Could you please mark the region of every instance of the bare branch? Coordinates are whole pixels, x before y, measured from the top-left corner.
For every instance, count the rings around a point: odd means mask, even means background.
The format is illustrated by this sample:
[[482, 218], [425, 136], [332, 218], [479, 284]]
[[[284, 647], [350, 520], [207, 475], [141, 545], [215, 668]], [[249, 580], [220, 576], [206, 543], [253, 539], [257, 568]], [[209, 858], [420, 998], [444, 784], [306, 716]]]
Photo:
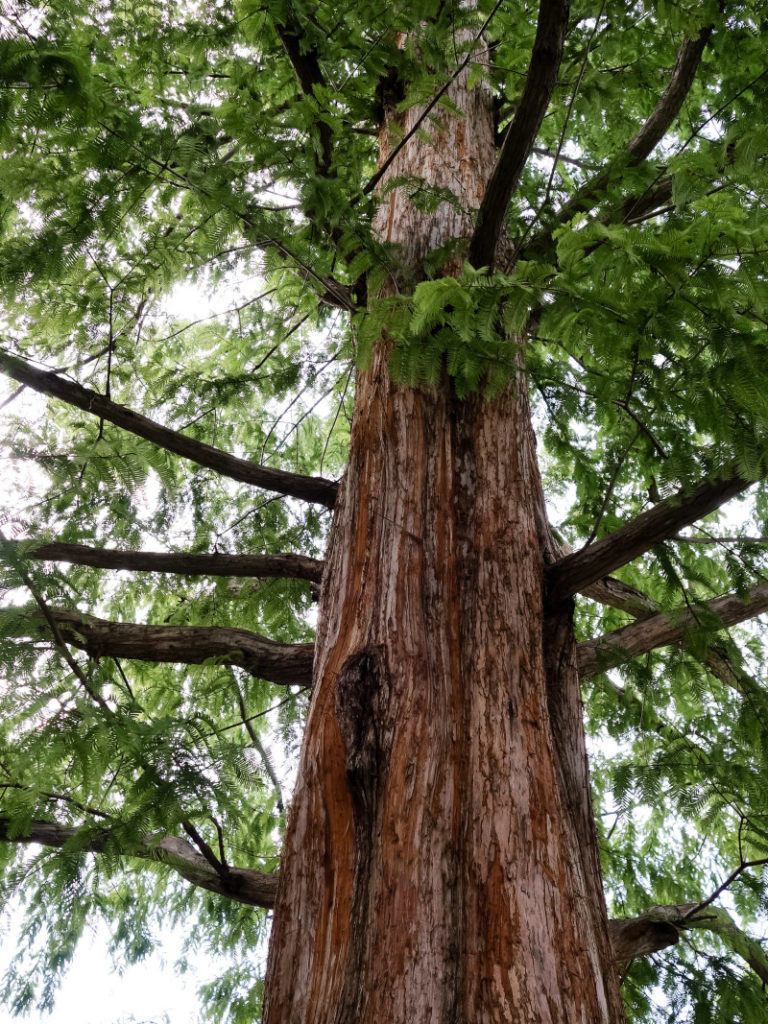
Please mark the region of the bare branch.
[[628, 144], [627, 151], [632, 163], [636, 163], [646, 158], [662, 139], [676, 118], [691, 88], [705, 48], [715, 26], [710, 25], [701, 29], [696, 39], [685, 38], [678, 52], [676, 62], [666, 89], [660, 98], [653, 112], [640, 130]]
[[762, 867], [768, 864], [768, 858], [760, 858], [747, 861], [743, 860], [711, 894], [705, 899], [691, 908], [685, 915], [685, 920], [691, 919], [697, 914], [708, 907], [727, 889], [734, 883], [745, 870], [754, 867]]
[[540, 0], [536, 33], [525, 86], [514, 119], [508, 128], [478, 213], [477, 225], [469, 246], [469, 260], [474, 267], [491, 266], [494, 262], [497, 246], [510, 200], [532, 150], [537, 134], [553, 93], [562, 56], [569, 11], [569, 0]]
[[565, 600], [585, 587], [638, 557], [662, 541], [674, 535], [681, 529], [718, 508], [727, 501], [746, 490], [752, 483], [735, 472], [726, 476], [705, 481], [692, 490], [684, 489], [664, 500], [611, 534], [547, 567], [546, 571], [548, 600], [555, 603]]
[[[619, 178], [625, 169], [636, 165], [645, 159], [664, 136], [676, 118], [692, 85], [704, 50], [713, 30], [713, 26], [707, 26], [700, 31], [696, 39], [686, 38], [679, 49], [675, 65], [666, 88], [648, 119], [624, 150], [582, 186], [558, 212], [554, 220], [521, 249], [517, 256], [529, 256], [547, 249], [551, 242], [553, 229], [572, 219], [578, 212], [585, 212], [592, 208], [602, 192], [610, 183]], [[638, 216], [633, 208], [632, 216]]]
[[[164, 663], [201, 664], [213, 659], [242, 668], [253, 675], [281, 685], [311, 686], [314, 645], [310, 643], [296, 644], [282, 644], [240, 628], [208, 626], [149, 625], [113, 622], [61, 608], [48, 608], [63, 641], [75, 647], [84, 650], [93, 658], [112, 657]], [[36, 608], [16, 609], [19, 623], [27, 636], [48, 636], [51, 628]]]
[[[137, 842], [135, 846], [122, 852], [122, 856], [164, 863], [194, 885], [245, 904], [270, 909], [274, 906], [279, 876], [248, 869], [228, 868], [225, 876], [218, 871], [187, 841], [178, 837], [161, 837], [147, 837]], [[108, 849], [115, 852], [110, 830], [105, 828], [73, 828], [46, 821], [32, 821], [21, 834], [16, 833], [9, 818], [0, 816], [0, 841], [18, 843], [35, 843], [48, 847], [60, 849], [66, 846], [84, 852], [101, 853]]]
[[131, 571], [143, 571], [205, 576], [276, 578], [297, 578], [319, 583], [322, 577], [324, 563], [320, 560], [292, 553], [249, 555], [221, 553], [204, 553], [127, 551], [61, 542], [52, 542], [26, 548], [24, 555], [35, 560], [64, 562], [98, 568]]
[[309, 477], [263, 466], [237, 457], [163, 426], [76, 383], [66, 380], [57, 373], [38, 369], [22, 359], [0, 351], [0, 371], [39, 392], [54, 397], [143, 438], [169, 451], [235, 480], [288, 496], [333, 507], [338, 486], [335, 482], [319, 477]]
[[193, 841], [195, 845], [209, 865], [213, 868], [222, 880], [225, 881], [229, 873], [229, 868], [218, 859], [209, 845], [195, 827], [192, 822], [186, 820], [181, 823], [184, 829]]
[[686, 635], [701, 628], [701, 618], [717, 623], [718, 628], [736, 624], [756, 616], [768, 610], [768, 584], [751, 588], [746, 599], [734, 594], [712, 600], [696, 609], [687, 608], [675, 615], [660, 614], [631, 624], [590, 641], [578, 645], [577, 652], [580, 677], [584, 679], [621, 664], [650, 651], [685, 639]]

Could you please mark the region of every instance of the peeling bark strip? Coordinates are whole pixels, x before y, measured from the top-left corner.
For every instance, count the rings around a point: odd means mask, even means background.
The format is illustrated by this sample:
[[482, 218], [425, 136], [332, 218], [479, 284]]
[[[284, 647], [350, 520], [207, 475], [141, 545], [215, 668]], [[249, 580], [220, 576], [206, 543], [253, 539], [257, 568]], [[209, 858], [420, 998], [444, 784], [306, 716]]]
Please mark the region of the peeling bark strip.
[[709, 627], [715, 619], [724, 627], [743, 622], [768, 610], [768, 585], [761, 585], [750, 589], [745, 599], [735, 594], [709, 601], [698, 609], [688, 608], [675, 615], [656, 615], [631, 624], [590, 641], [577, 645], [580, 678], [585, 679], [619, 665], [650, 651], [685, 639], [686, 635], [700, 629], [700, 619], [705, 616]]
[[309, 477], [263, 466], [235, 456], [163, 426], [80, 385], [67, 380], [55, 372], [40, 370], [19, 358], [0, 351], [0, 372], [37, 391], [59, 399], [94, 416], [99, 417], [164, 449], [235, 480], [288, 496], [333, 507], [338, 485], [333, 481], [318, 477]]
[[[198, 664], [217, 659], [226, 664], [238, 666], [256, 676], [277, 684], [310, 686], [315, 644], [287, 644], [279, 643], [246, 630], [226, 627], [151, 625], [112, 622], [65, 609], [48, 608], [65, 642], [88, 653], [92, 658], [114, 657], [166, 663]], [[29, 633], [47, 635], [49, 630], [38, 609], [19, 609], [19, 620]]]
[[546, 569], [547, 602], [554, 604], [566, 600], [586, 587], [643, 554], [662, 541], [675, 535], [679, 530], [718, 508], [727, 501], [746, 490], [754, 481], [747, 480], [737, 473], [730, 472], [721, 478], [704, 481], [692, 490], [684, 489], [659, 503], [624, 526], [603, 538], [563, 558]]
[[186, 575], [265, 578], [269, 577], [305, 579], [317, 583], [321, 582], [324, 563], [320, 560], [293, 553], [281, 553], [262, 555], [245, 554], [124, 551], [63, 542], [53, 542], [34, 546], [25, 546], [24, 555], [35, 560], [62, 562], [99, 568], [132, 571], [144, 571]]

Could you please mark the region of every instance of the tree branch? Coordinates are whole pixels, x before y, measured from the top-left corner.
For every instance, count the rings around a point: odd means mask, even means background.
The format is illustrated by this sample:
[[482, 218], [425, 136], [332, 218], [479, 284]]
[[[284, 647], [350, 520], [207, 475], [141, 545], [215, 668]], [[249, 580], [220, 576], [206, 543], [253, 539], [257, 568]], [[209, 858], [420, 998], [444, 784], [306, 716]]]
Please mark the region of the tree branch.
[[31, 541], [24, 541], [24, 556], [38, 561], [55, 561], [106, 569], [158, 572], [174, 574], [229, 577], [296, 578], [321, 583], [324, 563], [320, 560], [293, 553], [254, 555], [247, 554], [125, 551], [70, 543], [54, 542], [26, 547]]
[[[31, 540], [7, 542], [12, 545], [24, 544], [24, 557], [42, 561], [53, 561], [113, 570], [156, 572], [181, 575], [262, 578], [295, 578], [321, 584], [325, 561], [293, 553], [283, 553], [256, 555], [245, 554], [127, 551], [61, 542], [52, 542], [34, 546]], [[656, 603], [641, 591], [613, 577], [608, 576], [580, 588], [580, 593], [596, 602], [622, 609], [638, 619], [659, 611]], [[706, 539], [675, 537], [672, 540], [696, 543], [717, 543]], [[720, 538], [729, 541], [768, 542], [768, 538]]]
[[[617, 608], [625, 612], [637, 620], [646, 619], [661, 612], [658, 603], [642, 591], [612, 576], [608, 576], [580, 589], [580, 593], [598, 603]], [[710, 646], [703, 660], [708, 670], [726, 686], [743, 696], [752, 696], [760, 685], [750, 676], [741, 669], [734, 666], [725, 647]], [[618, 696], [626, 703], [629, 695], [620, 687], [610, 684]], [[570, 549], [565, 545], [558, 545], [562, 557], [570, 553]], [[656, 727], [657, 731], [667, 726], [659, 720]], [[673, 541], [682, 540], [687, 538], [673, 537]], [[761, 538], [749, 538], [755, 542]]]
[[311, 477], [266, 467], [232, 455], [163, 426], [78, 384], [65, 379], [55, 372], [39, 370], [20, 358], [0, 351], [0, 372], [40, 393], [49, 395], [113, 424], [180, 456], [235, 480], [288, 496], [333, 507], [338, 487], [336, 482], [319, 477]]
[[[138, 842], [134, 848], [121, 852], [121, 856], [137, 858], [165, 864], [194, 885], [245, 904], [270, 909], [274, 906], [279, 876], [248, 869], [228, 868], [225, 877], [187, 841], [179, 837], [166, 836], [161, 838], [148, 837]], [[111, 832], [107, 828], [85, 829], [62, 826], [48, 821], [32, 821], [21, 834], [16, 833], [10, 819], [0, 816], [0, 841], [18, 843], [35, 843], [48, 847], [60, 849], [68, 845], [75, 850], [99, 854], [114, 847]]]
[[637, 163], [646, 158], [662, 139], [676, 118], [691, 88], [705, 48], [715, 26], [710, 25], [702, 28], [695, 39], [685, 38], [678, 52], [675, 65], [666, 89], [660, 98], [654, 110], [641, 129], [628, 144], [627, 150], [631, 163]]
[[[768, 983], [768, 959], [760, 944], [738, 928], [725, 910], [711, 907], [697, 913], [697, 903], [669, 906], [658, 906], [635, 918], [610, 920], [608, 927], [615, 961], [623, 962], [661, 950], [677, 943], [681, 932], [693, 930], [705, 930], [716, 934], [755, 971], [763, 982]], [[129, 850], [121, 851], [120, 856], [165, 864], [192, 884], [247, 905], [270, 909], [274, 907], [280, 875], [230, 866], [225, 876], [187, 841], [179, 837], [167, 836], [161, 838], [146, 837]], [[85, 830], [56, 824], [49, 821], [32, 821], [21, 835], [15, 833], [10, 818], [0, 816], [0, 841], [27, 844], [35, 843], [50, 848], [61, 849], [68, 845], [75, 850], [98, 854], [110, 848], [112, 837], [109, 829], [103, 828]]]
[[[49, 608], [49, 612], [63, 640], [97, 660], [102, 657], [126, 658], [159, 663], [202, 664], [213, 659], [242, 668], [255, 676], [280, 685], [311, 686], [314, 647], [313, 643], [291, 644], [279, 643], [244, 629], [210, 626], [149, 625], [113, 622], [67, 609]], [[31, 607], [5, 610], [5, 616], [14, 611], [25, 636], [48, 636], [51, 629], [38, 610]], [[4, 620], [9, 633], [14, 628], [7, 616]]]
[[194, 843], [206, 861], [214, 870], [224, 883], [230, 871], [229, 867], [218, 859], [209, 845], [195, 827], [191, 821], [186, 820], [182, 822], [182, 826]]
[[768, 585], [760, 585], [750, 589], [746, 600], [736, 594], [727, 595], [710, 601], [696, 609], [685, 609], [674, 615], [659, 614], [631, 624], [590, 641], [578, 645], [577, 654], [580, 677], [584, 679], [614, 667], [650, 651], [685, 639], [686, 635], [700, 628], [702, 618], [720, 628], [738, 623], [754, 617], [768, 610]]
[[598, 603], [617, 608], [626, 612], [637, 619], [644, 619], [658, 612], [658, 606], [656, 602], [640, 590], [611, 576], [607, 576], [581, 588], [579, 593]]
[[685, 38], [679, 50], [674, 68], [666, 88], [648, 119], [624, 150], [588, 181], [560, 209], [551, 223], [518, 252], [518, 256], [527, 258], [546, 250], [551, 243], [553, 229], [572, 219], [578, 212], [585, 212], [592, 208], [601, 192], [626, 169], [642, 162], [662, 139], [676, 118], [692, 85], [705, 48], [713, 30], [713, 26], [707, 26], [700, 31], [696, 39]]
[[478, 213], [477, 225], [469, 246], [469, 261], [474, 267], [491, 266], [494, 262], [496, 250], [511, 197], [531, 152], [539, 129], [554, 90], [562, 57], [569, 12], [569, 0], [540, 0], [536, 33], [524, 90], [514, 118], [507, 131]]
[[38, 609], [38, 613], [46, 624], [51, 635], [54, 645], [59, 651], [70, 670], [77, 679], [90, 698], [105, 712], [110, 713], [109, 706], [98, 691], [93, 687], [90, 679], [70, 653], [54, 613], [42, 596], [23, 566], [15, 555], [15, 551], [10, 545], [1, 529], [0, 531], [0, 549], [8, 552], [22, 581], [30, 592]]
[[624, 962], [661, 950], [677, 943], [682, 932], [693, 930], [708, 931], [716, 935], [753, 970], [764, 984], [768, 984], [768, 958], [761, 944], [739, 928], [725, 909], [710, 907], [700, 911], [697, 904], [678, 905], [654, 907], [639, 917], [630, 919], [614, 919], [609, 921], [609, 935], [613, 949], [615, 962]]
[[[314, 99], [316, 86], [324, 87], [326, 83], [319, 61], [319, 57], [316, 48], [303, 45], [305, 37], [299, 22], [289, 8], [284, 15], [282, 21], [275, 20], [274, 25], [283, 47], [296, 74], [302, 92], [307, 96]], [[318, 117], [317, 127], [321, 148], [321, 158], [318, 164], [318, 173], [322, 176], [327, 176], [330, 170], [333, 152], [332, 135], [329, 125]]]
[[609, 535], [565, 557], [546, 568], [546, 592], [550, 602], [557, 603], [565, 600], [585, 587], [638, 557], [662, 541], [674, 535], [681, 529], [718, 508], [727, 501], [746, 490], [752, 484], [735, 472], [728, 476], [705, 481], [692, 490], [684, 489], [671, 496]]

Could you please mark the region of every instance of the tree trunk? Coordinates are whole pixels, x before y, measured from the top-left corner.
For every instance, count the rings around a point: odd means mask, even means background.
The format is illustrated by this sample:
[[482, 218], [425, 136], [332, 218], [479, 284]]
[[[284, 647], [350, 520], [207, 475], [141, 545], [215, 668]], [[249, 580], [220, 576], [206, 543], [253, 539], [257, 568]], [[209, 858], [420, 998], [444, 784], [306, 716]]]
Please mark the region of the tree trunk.
[[[457, 399], [447, 378], [434, 390], [393, 386], [387, 372], [387, 343], [382, 341], [369, 368], [358, 377], [349, 462], [336, 507], [321, 601], [312, 700], [285, 843], [267, 975], [264, 1020], [270, 1024], [431, 1024], [495, 1022], [617, 1024], [624, 1019], [610, 952], [590, 798], [570, 607], [546, 617], [542, 599], [544, 506], [523, 374], [497, 400]], [[445, 204], [432, 216], [418, 212], [395, 190], [381, 209], [379, 233], [402, 247], [403, 260], [417, 278], [424, 254], [450, 238], [468, 238], [494, 158], [490, 98], [481, 86], [469, 91], [461, 75], [449, 93], [465, 116], [442, 115], [431, 146], [414, 135], [388, 171], [395, 175], [413, 173], [457, 193], [471, 213], [464, 215]], [[419, 113], [411, 109], [400, 121], [406, 133]], [[384, 127], [381, 159], [389, 152], [389, 129]]]

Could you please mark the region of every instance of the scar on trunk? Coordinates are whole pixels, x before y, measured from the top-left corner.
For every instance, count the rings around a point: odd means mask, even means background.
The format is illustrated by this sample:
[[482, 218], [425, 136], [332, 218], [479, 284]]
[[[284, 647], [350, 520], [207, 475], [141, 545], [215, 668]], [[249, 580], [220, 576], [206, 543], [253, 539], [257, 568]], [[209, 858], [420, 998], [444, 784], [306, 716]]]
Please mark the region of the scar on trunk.
[[391, 746], [391, 729], [387, 724], [390, 687], [385, 648], [380, 645], [370, 645], [349, 656], [344, 663], [338, 675], [336, 687], [336, 715], [344, 747], [347, 779], [353, 806], [356, 828], [370, 829], [374, 823], [378, 802], [386, 777]]

